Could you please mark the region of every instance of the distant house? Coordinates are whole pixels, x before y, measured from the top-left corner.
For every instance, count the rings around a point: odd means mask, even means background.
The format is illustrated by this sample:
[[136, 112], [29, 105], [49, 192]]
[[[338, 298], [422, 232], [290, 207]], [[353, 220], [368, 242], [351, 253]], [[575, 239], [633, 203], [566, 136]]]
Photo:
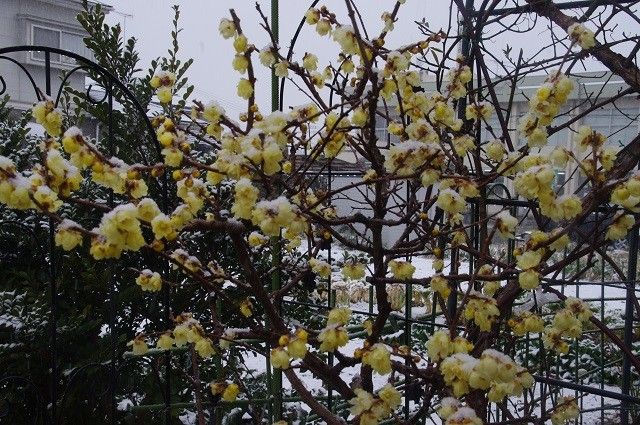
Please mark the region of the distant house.
[[[83, 9], [81, 0], [2, 0], [0, 10], [0, 48], [21, 45], [36, 45], [60, 48], [91, 58], [91, 52], [85, 47], [83, 39], [87, 34], [75, 17]], [[0, 74], [7, 85], [6, 94], [11, 98], [9, 106], [19, 111], [29, 109], [37, 98], [33, 87], [25, 72], [16, 64], [4, 59], [0, 59]], [[15, 60], [29, 72], [38, 87], [45, 92], [45, 58], [43, 52], [20, 52], [7, 55]], [[51, 54], [51, 84], [53, 97], [57, 94], [61, 81], [61, 76], [76, 66], [75, 60], [56, 54]], [[80, 70], [72, 75], [67, 82], [76, 90], [85, 90], [86, 73]], [[111, 10], [111, 6], [103, 6], [106, 12]], [[95, 1], [88, 4], [93, 6]]]
[[[576, 151], [573, 133], [580, 125], [587, 125], [607, 136], [607, 145], [622, 148], [640, 133], [640, 98], [636, 95], [618, 96], [628, 87], [621, 78], [606, 71], [583, 73], [572, 77], [575, 83], [575, 87], [567, 103], [560, 112], [553, 125], [558, 126], [570, 120], [603, 100], [617, 98], [614, 102], [594, 110], [586, 117], [572, 123], [570, 127], [557, 132], [552, 135], [543, 151], [548, 151], [560, 145], [571, 151]], [[544, 82], [547, 76], [540, 76], [528, 76], [520, 80], [515, 88], [512, 107], [509, 113], [508, 127], [510, 136], [516, 148], [527, 143], [518, 133], [518, 121], [529, 109], [528, 100]], [[361, 174], [371, 167], [365, 161], [350, 152], [344, 152], [332, 162], [331, 169], [331, 186], [333, 190], [351, 185], [361, 179]], [[347, 189], [333, 200], [341, 215], [347, 215], [362, 211], [364, 199], [362, 191], [357, 189]], [[572, 162], [565, 170], [557, 170], [555, 185], [564, 193], [575, 193], [578, 189], [584, 177], [565, 179], [576, 171]], [[377, 145], [383, 147], [398, 142], [398, 138], [387, 132], [387, 119], [379, 119], [376, 123], [376, 136], [379, 140]], [[487, 124], [483, 124], [481, 139], [485, 142], [502, 136], [502, 131], [495, 112]], [[512, 86], [510, 82], [496, 85], [496, 91], [502, 110], [506, 112]], [[395, 243], [404, 232], [404, 224], [395, 226], [386, 226], [383, 238], [387, 244]], [[504, 184], [512, 197], [517, 197], [511, 180], [501, 178], [496, 182]], [[425, 80], [423, 85], [426, 93], [436, 91], [436, 85], [434, 81]], [[394, 195], [392, 202], [397, 202], [404, 194], [406, 186], [400, 186]], [[328, 167], [322, 167], [325, 183], [328, 187]], [[493, 190], [493, 195], [503, 196], [505, 192], [497, 187]], [[395, 106], [390, 104], [388, 108], [393, 117]], [[362, 226], [355, 226], [362, 230]]]

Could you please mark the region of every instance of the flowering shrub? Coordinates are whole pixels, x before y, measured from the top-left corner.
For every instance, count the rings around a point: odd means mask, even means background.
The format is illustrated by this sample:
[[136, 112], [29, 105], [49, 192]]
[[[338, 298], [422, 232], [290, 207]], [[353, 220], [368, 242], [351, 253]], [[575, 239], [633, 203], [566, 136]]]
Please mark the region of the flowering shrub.
[[[407, 396], [396, 375], [423, 389], [412, 413], [417, 419], [432, 412], [432, 403], [445, 424], [480, 424], [488, 418], [488, 406], [535, 391], [533, 374], [496, 346], [501, 337], [521, 338], [531, 333], [541, 333], [545, 348], [564, 355], [589, 320], [606, 331], [583, 301], [570, 297], [550, 319], [528, 311], [513, 312], [518, 296], [539, 289], [554, 291], [544, 280], [637, 227], [633, 214], [640, 209], [640, 177], [626, 175], [632, 166], [605, 146], [605, 136], [584, 126], [575, 133], [580, 152], [545, 149], [557, 115], [575, 88], [563, 62], [551, 71], [529, 101], [529, 110], [518, 123], [522, 146], [515, 146], [501, 107], [474, 87], [474, 62], [479, 56], [438, 58], [439, 91], [424, 93], [418, 63], [430, 65], [427, 55], [437, 55], [452, 36], [444, 32], [425, 32], [424, 38], [392, 50], [385, 43], [404, 1], [398, 1], [393, 10], [382, 15], [383, 27], [376, 37], [365, 38], [349, 1], [347, 23], [324, 7], [307, 11], [306, 23], [339, 46], [338, 62], [322, 69], [318, 57], [308, 52], [298, 58], [285, 56], [276, 42], [260, 48], [248, 39], [235, 12], [220, 22], [219, 32], [233, 47], [232, 67], [238, 72], [237, 95], [248, 103], [245, 111], [235, 118], [217, 103], [194, 101], [189, 113], [174, 100], [180, 87], [174, 69], [161, 69], [149, 80], [163, 111], [151, 118], [160, 151], [159, 161], [146, 166], [102, 152], [76, 126], [64, 126], [61, 113], [49, 98], [35, 104], [31, 114], [47, 133], [40, 144], [42, 161], [29, 170], [18, 169], [11, 159], [0, 155], [0, 202], [19, 210], [35, 210], [57, 222], [55, 242], [64, 251], [87, 248], [94, 260], [116, 260], [139, 252], [158, 261], [141, 270], [132, 284], [150, 292], [195, 285], [224, 303], [224, 320], [220, 310], [175, 312], [173, 326], [156, 333], [139, 333], [129, 344], [134, 355], [145, 355], [151, 345], [162, 351], [186, 347], [203, 363], [214, 357], [224, 365], [230, 347], [249, 350], [246, 340], [258, 340], [268, 348], [258, 352], [283, 374], [308, 408], [328, 423], [341, 423], [341, 419], [316, 400], [300, 378], [303, 368], [349, 402], [352, 421], [365, 425], [395, 417]], [[319, 255], [333, 239], [354, 253], [368, 254], [372, 262], [364, 264], [356, 254], [346, 259], [340, 270], [345, 280], [363, 280], [374, 289], [378, 314], [363, 323], [348, 307], [333, 307], [315, 326], [291, 320], [280, 307], [300, 294], [303, 283], [330, 279], [333, 267]], [[403, 307], [397, 289], [410, 284], [431, 289], [443, 315], [443, 329], [431, 333], [425, 346], [408, 346], [385, 339], [392, 311]], [[521, 222], [506, 209], [488, 206], [487, 187], [501, 178], [507, 179], [535, 214], [538, 226], [514, 252], [514, 258], [488, 255], [495, 240], [514, 240]], [[269, 66], [277, 77], [293, 79], [313, 101], [284, 111], [264, 112], [256, 102], [255, 66]], [[334, 161], [348, 150], [363, 160], [362, 178], [347, 187], [313, 191], [312, 184], [322, 171], [310, 171], [312, 164]], [[214, 251], [190, 250], [189, 240], [209, 234], [223, 235], [233, 248], [237, 267], [220, 267]], [[228, 401], [250, 397], [250, 389], [225, 367], [226, 376], [209, 376], [211, 396]], [[590, 244], [569, 248], [571, 230], [599, 207], [612, 204]], [[563, 194], [554, 186], [555, 168], [573, 164], [589, 186], [587, 195]], [[594, 33], [581, 23], [567, 28], [570, 47], [586, 55], [596, 44]], [[73, 203], [99, 211], [102, 218], [93, 229], [70, 220], [61, 207]], [[148, 195], [153, 180], [173, 179], [177, 204], [170, 207]], [[540, 412], [541, 419], [563, 424], [577, 415], [575, 402], [564, 398], [552, 412]], [[116, 206], [75, 196], [82, 182], [111, 190]], [[363, 193], [366, 214], [343, 210], [333, 203], [351, 188]], [[395, 139], [388, 148], [379, 146], [375, 130], [381, 119]], [[477, 136], [494, 114], [502, 124], [490, 141]], [[431, 258], [434, 272], [424, 276], [412, 263], [418, 255]], [[390, 244], [382, 240], [386, 228], [403, 228], [402, 237]], [[359, 379], [348, 383], [345, 368], [359, 366]], [[213, 159], [199, 155], [196, 140], [209, 147]], [[474, 267], [463, 271], [458, 260], [463, 253]], [[555, 252], [570, 250], [561, 262], [549, 261]], [[277, 259], [275, 267], [262, 267], [267, 253]], [[346, 238], [339, 228], [348, 224], [357, 237]], [[169, 280], [169, 266], [181, 277], [177, 282]], [[365, 331], [353, 339], [354, 329]]]

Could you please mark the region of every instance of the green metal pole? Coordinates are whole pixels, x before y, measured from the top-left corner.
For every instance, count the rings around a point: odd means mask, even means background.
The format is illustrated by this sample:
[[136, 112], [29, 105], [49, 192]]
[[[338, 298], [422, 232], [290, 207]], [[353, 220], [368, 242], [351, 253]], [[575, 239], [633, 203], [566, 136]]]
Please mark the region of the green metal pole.
[[[281, 420], [283, 407], [282, 401], [282, 373], [280, 369], [272, 371], [270, 387], [273, 403], [271, 411], [273, 416], [273, 422]], [[281, 260], [281, 247], [280, 238], [273, 238], [272, 243], [273, 255], [272, 253], [273, 271], [271, 283], [272, 290], [279, 290], [281, 287], [280, 264]], [[271, 29], [276, 43], [279, 43], [279, 7], [278, 0], [271, 0]], [[272, 111], [276, 111], [280, 109], [280, 105], [278, 89], [279, 85], [279, 80], [272, 68], [271, 79], [271, 107]], [[281, 311], [281, 306], [277, 306], [278, 310]]]

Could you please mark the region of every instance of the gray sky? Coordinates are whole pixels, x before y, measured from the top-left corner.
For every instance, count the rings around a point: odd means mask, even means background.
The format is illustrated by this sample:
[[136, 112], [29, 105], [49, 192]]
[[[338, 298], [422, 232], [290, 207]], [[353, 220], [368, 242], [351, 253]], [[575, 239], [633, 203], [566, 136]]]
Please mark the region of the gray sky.
[[[116, 8], [109, 18], [111, 22], [120, 22], [126, 30], [126, 35], [137, 37], [143, 66], [147, 66], [151, 59], [164, 55], [169, 45], [173, 3], [181, 6], [181, 57], [196, 59], [189, 74], [192, 83], [197, 86], [193, 98], [205, 101], [215, 99], [230, 112], [240, 112], [247, 105], [236, 96], [236, 85], [240, 75], [231, 68], [234, 51], [230, 40], [224, 40], [218, 33], [218, 23], [222, 17], [229, 17], [229, 9], [234, 8], [243, 22], [243, 30], [253, 44], [260, 48], [269, 43], [265, 33], [258, 25], [259, 17], [253, 0], [102, 0]], [[386, 47], [392, 48], [418, 39], [420, 34], [414, 22], [425, 17], [433, 30], [447, 27], [450, 0], [407, 0], [401, 9], [395, 31], [388, 37]], [[522, 35], [511, 32], [486, 42], [500, 56], [507, 43], [517, 50], [523, 47], [525, 55], [535, 53], [543, 43], [550, 39], [547, 20], [541, 19], [534, 30]], [[306, 51], [311, 52], [319, 56], [321, 67], [337, 57], [338, 50], [334, 42], [327, 37], [319, 38], [312, 26], [305, 26], [296, 46], [294, 59], [300, 60]], [[280, 0], [280, 45], [287, 50], [296, 27], [312, 0]], [[383, 26], [380, 15], [394, 6], [396, 0], [356, 0], [368, 30], [372, 33], [378, 33]], [[270, 72], [256, 61], [257, 91], [257, 100], [265, 110], [270, 106]], [[320, 5], [324, 4], [336, 14], [340, 22], [348, 23], [344, 0], [321, 0]], [[638, 34], [638, 26], [626, 17], [611, 23], [617, 25], [616, 33]], [[288, 84], [285, 104], [305, 103], [305, 98], [296, 92], [295, 86]], [[264, 12], [268, 14], [270, 10], [270, 0], [259, 0]], [[587, 62], [589, 69], [603, 69], [597, 64]], [[617, 47], [621, 52], [628, 51], [630, 47]]]
[[[236, 98], [235, 85], [241, 76], [231, 68], [233, 49], [231, 41], [222, 39], [218, 32], [218, 23], [222, 17], [229, 17], [229, 8], [234, 8], [243, 22], [243, 30], [253, 44], [260, 48], [267, 44], [265, 32], [258, 25], [259, 16], [255, 8], [255, 0], [104, 0], [114, 6], [116, 13], [111, 13], [110, 22], [119, 22], [126, 27], [126, 35], [138, 38], [142, 62], [146, 66], [152, 58], [165, 54], [169, 45], [172, 13], [172, 4], [178, 4], [181, 8], [181, 20], [184, 30], [180, 35], [183, 59], [193, 57], [195, 61], [189, 75], [196, 87], [194, 97], [202, 100], [215, 99], [225, 106], [228, 112], [242, 110], [244, 103]], [[430, 27], [437, 28], [447, 25], [449, 0], [407, 0], [399, 15], [401, 24], [388, 38], [388, 46], [401, 45], [417, 39], [420, 34], [413, 21], [429, 15]], [[294, 0], [280, 0], [280, 45], [287, 50], [298, 23], [312, 1]], [[296, 46], [296, 57], [300, 60], [307, 50], [319, 56], [321, 64], [336, 58], [338, 50], [333, 42], [327, 37], [319, 39], [313, 27], [305, 26]], [[384, 27], [380, 17], [383, 11], [392, 9], [395, 0], [360, 0], [358, 4], [362, 3], [361, 12], [369, 30], [378, 32]], [[269, 73], [257, 60], [258, 99], [262, 105], [269, 106], [270, 86]], [[337, 14], [341, 22], [348, 22], [344, 0], [326, 0], [321, 2]], [[304, 102], [304, 98], [294, 95], [295, 88], [291, 84], [286, 88], [293, 103]], [[270, 12], [270, 1], [260, 0], [264, 13]]]

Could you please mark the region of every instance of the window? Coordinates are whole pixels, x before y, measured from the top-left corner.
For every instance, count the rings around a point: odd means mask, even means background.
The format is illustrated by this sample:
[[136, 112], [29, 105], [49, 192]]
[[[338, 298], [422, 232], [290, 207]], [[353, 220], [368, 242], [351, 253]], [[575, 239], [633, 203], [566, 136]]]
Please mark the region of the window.
[[629, 143], [632, 139], [638, 135], [638, 117], [640, 113], [638, 106], [615, 107], [614, 105], [608, 105], [595, 111], [587, 116], [587, 121], [584, 125], [590, 125], [593, 130], [601, 133], [608, 137], [607, 145], [620, 148]]
[[[92, 58], [92, 52], [84, 46], [83, 36], [79, 33], [58, 29], [46, 27], [35, 24], [31, 26], [32, 44], [62, 49], [67, 50], [88, 58]], [[52, 62], [64, 63], [71, 64], [76, 63], [74, 59], [54, 53], [50, 56]], [[44, 52], [32, 52], [32, 59], [40, 61], [44, 60], [45, 56]]]
[[[36, 26], [33, 26], [33, 45], [40, 45], [49, 47], [60, 48], [60, 33], [59, 31]], [[44, 52], [38, 51], [33, 53], [34, 59], [43, 60], [46, 58]], [[59, 61], [60, 59], [59, 54], [51, 54], [51, 61]]]

